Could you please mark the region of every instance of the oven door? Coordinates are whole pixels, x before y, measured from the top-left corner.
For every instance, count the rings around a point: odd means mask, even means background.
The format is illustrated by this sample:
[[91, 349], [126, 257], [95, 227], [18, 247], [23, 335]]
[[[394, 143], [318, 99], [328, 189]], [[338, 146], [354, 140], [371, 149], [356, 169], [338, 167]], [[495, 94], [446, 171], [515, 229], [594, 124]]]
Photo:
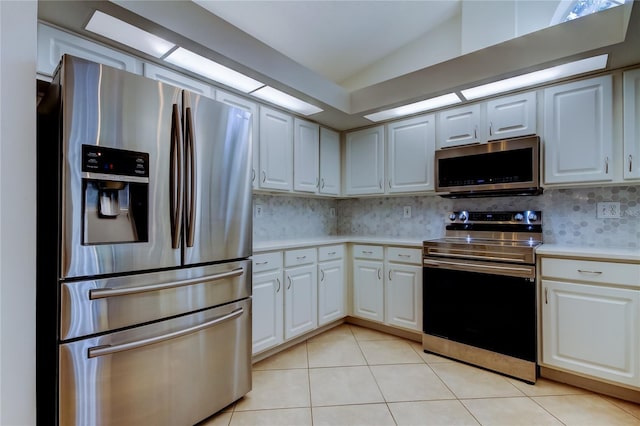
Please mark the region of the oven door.
[[535, 270], [534, 266], [460, 260], [442, 260], [425, 258], [423, 272], [423, 332], [427, 334], [529, 361], [536, 362], [536, 311]]

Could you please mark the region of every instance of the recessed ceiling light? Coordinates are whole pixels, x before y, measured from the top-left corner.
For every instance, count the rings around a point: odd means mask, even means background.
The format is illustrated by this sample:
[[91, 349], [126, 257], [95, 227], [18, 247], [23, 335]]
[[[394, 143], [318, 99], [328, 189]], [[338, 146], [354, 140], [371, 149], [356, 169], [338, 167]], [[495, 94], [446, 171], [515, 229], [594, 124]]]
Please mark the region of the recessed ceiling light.
[[283, 92], [268, 86], [265, 86], [252, 92], [251, 95], [266, 101], [273, 103], [289, 110], [297, 112], [306, 116], [317, 113], [322, 112], [323, 109], [294, 97]]
[[205, 77], [246, 93], [248, 93], [260, 87], [264, 86], [264, 84], [245, 75], [181, 47], [180, 47], [165, 58], [166, 61]]
[[176, 45], [130, 24], [106, 14], [100, 11], [96, 10], [93, 14], [85, 29], [103, 36], [158, 58], [162, 57]]
[[470, 100], [488, 96], [543, 83], [592, 71], [602, 69], [606, 67], [608, 57], [607, 53], [599, 56], [584, 59], [529, 73], [483, 85], [463, 90], [461, 92], [466, 99]]
[[376, 122], [400, 117], [434, 109], [444, 106], [451, 105], [462, 101], [456, 93], [450, 93], [444, 95], [390, 109], [366, 115], [364, 117], [372, 121]]

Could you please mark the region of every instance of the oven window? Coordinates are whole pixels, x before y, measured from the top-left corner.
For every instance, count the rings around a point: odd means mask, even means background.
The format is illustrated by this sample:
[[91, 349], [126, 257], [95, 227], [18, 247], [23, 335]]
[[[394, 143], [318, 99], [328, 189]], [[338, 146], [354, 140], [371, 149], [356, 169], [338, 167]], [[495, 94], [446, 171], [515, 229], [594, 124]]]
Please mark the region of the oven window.
[[425, 267], [423, 271], [423, 324], [425, 333], [449, 339], [458, 342], [530, 361], [536, 361], [536, 336], [535, 283], [523, 278], [512, 277]]

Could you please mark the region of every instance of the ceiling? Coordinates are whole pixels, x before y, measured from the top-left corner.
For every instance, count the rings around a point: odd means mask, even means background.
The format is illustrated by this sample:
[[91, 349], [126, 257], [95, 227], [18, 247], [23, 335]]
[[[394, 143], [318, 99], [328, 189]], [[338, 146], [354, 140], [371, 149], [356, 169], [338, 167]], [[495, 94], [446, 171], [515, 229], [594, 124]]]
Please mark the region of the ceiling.
[[640, 9], [629, 4], [555, 26], [547, 27], [559, 0], [314, 1], [310, 0], [287, 1], [151, 0], [72, 1], [40, 0], [38, 4], [38, 19], [172, 68], [169, 64], [87, 31], [83, 28], [96, 8], [324, 109], [321, 113], [310, 115], [309, 119], [339, 130], [351, 129], [373, 124], [362, 116], [383, 109], [421, 100], [480, 84], [596, 54], [609, 53], [609, 70], [640, 63]]
[[[461, 0], [403, 1], [399, 0], [391, 1], [227, 1], [193, 0], [197, 4], [309, 69], [347, 89], [360, 88], [349, 84], [357, 74], [361, 74], [369, 67], [443, 24], [461, 13]], [[400, 75], [400, 68], [393, 77]]]

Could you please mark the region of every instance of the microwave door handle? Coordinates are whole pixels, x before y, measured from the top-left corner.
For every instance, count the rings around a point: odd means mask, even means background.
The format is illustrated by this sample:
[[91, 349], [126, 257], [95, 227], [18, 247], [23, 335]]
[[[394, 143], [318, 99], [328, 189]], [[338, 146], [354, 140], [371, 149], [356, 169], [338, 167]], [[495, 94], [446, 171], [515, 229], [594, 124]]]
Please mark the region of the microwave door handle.
[[108, 345], [93, 347], [88, 349], [88, 357], [92, 358], [109, 355], [128, 350], [136, 349], [141, 347], [166, 341], [172, 339], [188, 335], [197, 332], [236, 318], [240, 316], [244, 313], [244, 308], [239, 308], [229, 313], [221, 316], [201, 324], [158, 336], [113, 346]]
[[177, 104], [173, 104], [171, 127], [170, 167], [170, 182], [169, 186], [170, 192], [170, 217], [172, 248], [178, 250], [180, 243], [180, 233], [181, 229], [183, 196], [182, 189], [182, 141], [180, 123], [181, 123], [179, 110]]
[[186, 145], [185, 143], [186, 171], [188, 174], [188, 189], [187, 194], [188, 198], [186, 208], [188, 209], [187, 213], [186, 224], [187, 235], [186, 244], [187, 247], [193, 247], [194, 243], [195, 229], [195, 213], [196, 183], [195, 138], [193, 128], [192, 108], [188, 107], [186, 109]]

